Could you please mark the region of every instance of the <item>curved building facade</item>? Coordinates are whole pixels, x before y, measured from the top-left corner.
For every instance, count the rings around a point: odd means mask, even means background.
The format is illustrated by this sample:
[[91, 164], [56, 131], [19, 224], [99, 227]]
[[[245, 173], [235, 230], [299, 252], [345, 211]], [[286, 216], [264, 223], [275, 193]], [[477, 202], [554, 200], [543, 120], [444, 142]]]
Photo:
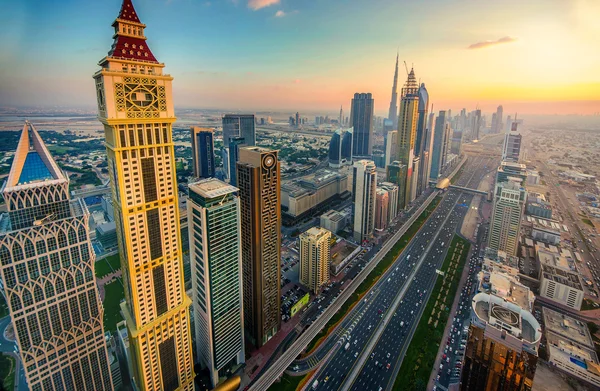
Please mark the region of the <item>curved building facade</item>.
[[350, 165], [352, 162], [352, 156], [353, 134], [352, 128], [347, 129], [337, 129], [332, 136], [329, 148], [329, 166], [333, 168], [338, 168], [344, 165]]

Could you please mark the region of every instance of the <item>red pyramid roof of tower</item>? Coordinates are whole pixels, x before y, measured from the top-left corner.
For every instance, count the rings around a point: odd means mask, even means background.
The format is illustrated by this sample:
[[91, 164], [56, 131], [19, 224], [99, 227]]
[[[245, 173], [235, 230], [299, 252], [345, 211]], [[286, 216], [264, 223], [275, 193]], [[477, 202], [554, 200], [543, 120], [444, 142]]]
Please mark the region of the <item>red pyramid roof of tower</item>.
[[140, 38], [119, 35], [116, 38], [108, 54], [109, 57], [123, 58], [129, 60], [136, 60], [157, 63], [158, 62], [147, 45], [145, 40]]
[[120, 19], [128, 21], [137, 23], [141, 23], [134, 8], [131, 0], [123, 0], [122, 6], [119, 14], [118, 19]]

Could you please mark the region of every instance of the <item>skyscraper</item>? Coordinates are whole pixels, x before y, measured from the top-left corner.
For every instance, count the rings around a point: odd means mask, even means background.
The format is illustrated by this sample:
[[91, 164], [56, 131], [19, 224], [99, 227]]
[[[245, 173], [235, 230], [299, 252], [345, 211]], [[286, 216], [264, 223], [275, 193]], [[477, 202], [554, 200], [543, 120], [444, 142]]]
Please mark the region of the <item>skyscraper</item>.
[[331, 256], [331, 232], [323, 228], [317, 227], [313, 227], [300, 235], [300, 264], [299, 279], [302, 284], [315, 294], [318, 294], [321, 287], [329, 280]]
[[398, 53], [397, 53], [393, 83], [391, 95], [390, 105], [387, 119], [391, 121], [392, 129], [397, 129], [398, 109], [397, 103], [398, 87], [397, 89], [398, 81]]
[[503, 251], [512, 257], [517, 255], [520, 227], [527, 196], [527, 192], [520, 184], [520, 179], [510, 177], [508, 182], [501, 182], [496, 184], [493, 208], [490, 226], [489, 243], [489, 247], [494, 249]]
[[247, 338], [256, 348], [264, 345], [281, 327], [280, 306], [280, 279], [281, 275], [280, 258], [281, 201], [280, 196], [280, 165], [276, 151], [258, 147], [245, 147], [239, 149], [239, 159], [237, 165], [238, 184], [241, 207], [242, 259], [244, 294], [244, 324]]
[[388, 224], [389, 218], [389, 196], [388, 191], [384, 188], [379, 188], [379, 186], [376, 190], [376, 200], [375, 219], [374, 228], [379, 231], [386, 229]]
[[340, 112], [338, 122], [340, 126], [343, 126], [343, 109], [341, 105], [340, 108]]
[[189, 185], [189, 197], [187, 203], [188, 220], [189, 224], [190, 261], [193, 275], [192, 282], [197, 358], [204, 368], [208, 368], [213, 388], [218, 384], [228, 368], [233, 364], [244, 363], [243, 302], [240, 215], [240, 200], [235, 194], [239, 189], [213, 178], [200, 181]]
[[418, 110], [418, 120], [416, 134], [415, 149], [415, 153], [419, 158], [419, 162], [416, 191], [416, 196], [420, 196], [427, 187], [427, 182], [429, 179], [429, 147], [427, 143], [429, 130], [427, 126], [427, 119], [429, 96], [424, 83], [421, 83], [418, 92], [419, 99]]
[[348, 129], [339, 129], [334, 132], [331, 138], [329, 148], [329, 167], [338, 168], [344, 165], [350, 165], [352, 162], [352, 128]]
[[372, 97], [371, 93], [355, 93], [351, 103], [350, 127], [353, 127], [353, 157], [366, 157], [372, 155], [373, 140], [374, 112], [374, 100]]
[[414, 169], [415, 146], [417, 129], [419, 114], [418, 110], [419, 106], [419, 86], [412, 68], [406, 82], [402, 89], [402, 93], [398, 118], [398, 161], [402, 164], [408, 166], [404, 176], [400, 177], [398, 182], [399, 190], [399, 208], [403, 209], [413, 200], [412, 196], [414, 193], [412, 187], [414, 182], [412, 177]]
[[223, 145], [227, 146], [232, 137], [240, 137], [244, 138], [245, 142], [248, 146], [253, 146], [256, 144], [255, 127], [255, 114], [227, 114], [222, 117], [223, 137]]
[[[28, 386], [32, 390], [113, 390], [103, 326], [103, 310], [98, 293], [94, 273], [95, 255], [90, 242], [88, 227], [89, 212], [82, 199], [69, 200], [69, 180], [53, 159], [37, 131], [27, 122], [23, 128], [9, 175], [3, 186], [2, 191], [8, 213], [0, 215], [0, 268], [3, 286]], [[84, 349], [74, 348], [83, 345]]]
[[237, 186], [237, 181], [236, 164], [239, 158], [239, 148], [247, 146], [243, 137], [231, 137], [229, 142], [228, 153], [227, 155], [229, 164], [228, 163], [229, 175], [229, 183], [233, 186]]
[[121, 305], [127, 325], [137, 388], [148, 390], [193, 390], [193, 364], [190, 332], [189, 309], [191, 302], [184, 290], [180, 240], [178, 196], [172, 135], [172, 124], [176, 121], [171, 94], [172, 77], [163, 73], [164, 64], [158, 62], [147, 45], [144, 28], [130, 0], [124, 0], [120, 13], [114, 23], [114, 42], [107, 56], [100, 61], [100, 69], [95, 74], [99, 119], [104, 126], [109, 170], [126, 302]]
[[398, 159], [398, 130], [392, 130], [387, 133], [385, 153], [386, 163], [386, 167], [392, 162]]
[[499, 133], [502, 131], [503, 127], [503, 107], [504, 106], [500, 105], [497, 107], [496, 116], [496, 127], [497, 128], [493, 129], [494, 133]]
[[215, 176], [214, 136], [213, 129], [195, 127], [191, 127], [191, 138], [192, 152], [194, 177], [199, 178], [210, 178]]
[[514, 121], [515, 122], [511, 121], [511, 126], [506, 130], [505, 135], [503, 147], [503, 152], [502, 157], [503, 161], [514, 162], [518, 162], [520, 158], [521, 147], [522, 137], [518, 130], [518, 122]]
[[295, 117], [295, 124], [296, 128], [299, 128], [301, 124], [301, 122], [299, 112], [296, 112]]
[[472, 114], [472, 139], [474, 140], [478, 140], [480, 136], [481, 122], [482, 120], [481, 115], [481, 111], [480, 109], [476, 109]]
[[387, 191], [388, 195], [388, 224], [397, 216], [398, 208], [397, 210], [398, 202], [398, 185], [390, 182], [382, 182], [380, 186], [383, 189]]
[[364, 159], [355, 162], [353, 168], [353, 189], [354, 217], [354, 239], [360, 244], [371, 237], [374, 229], [375, 211], [375, 203], [377, 179], [376, 167], [373, 161]]
[[433, 136], [433, 140], [432, 155], [430, 173], [430, 178], [434, 180], [438, 179], [442, 172], [444, 156], [446, 130], [447, 126], [446, 117], [446, 111], [440, 111], [435, 121], [435, 130]]

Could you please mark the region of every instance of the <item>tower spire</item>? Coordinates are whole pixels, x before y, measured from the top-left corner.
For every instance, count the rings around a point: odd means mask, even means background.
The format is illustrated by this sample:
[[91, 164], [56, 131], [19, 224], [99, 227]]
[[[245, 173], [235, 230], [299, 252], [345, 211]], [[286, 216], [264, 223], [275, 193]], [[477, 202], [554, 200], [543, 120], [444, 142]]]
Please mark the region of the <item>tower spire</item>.
[[397, 120], [398, 108], [397, 104], [398, 78], [398, 70], [399, 52], [397, 52], [394, 77], [393, 82], [390, 105], [388, 114], [388, 118], [392, 123], [392, 128], [395, 129], [397, 128]]
[[141, 22], [131, 0], [123, 0], [123, 2], [118, 16], [115, 20], [112, 25], [115, 30], [113, 35], [114, 41], [107, 57], [121, 58], [127, 60], [134, 60], [154, 63], [158, 62], [145, 42], [146, 38], [144, 32], [146, 25]]

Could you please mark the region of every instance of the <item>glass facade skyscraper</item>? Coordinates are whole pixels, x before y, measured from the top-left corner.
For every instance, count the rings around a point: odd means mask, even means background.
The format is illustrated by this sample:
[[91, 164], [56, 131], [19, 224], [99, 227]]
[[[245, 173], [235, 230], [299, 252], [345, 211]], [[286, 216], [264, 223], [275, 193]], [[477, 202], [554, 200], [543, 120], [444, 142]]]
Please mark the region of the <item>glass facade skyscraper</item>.
[[223, 142], [224, 146], [227, 146], [233, 137], [243, 137], [246, 145], [253, 146], [256, 144], [255, 127], [255, 114], [227, 114], [222, 118], [223, 136]]
[[214, 133], [212, 129], [193, 127], [191, 129], [191, 137], [194, 178], [211, 178], [215, 176], [215, 171], [214, 138]]
[[244, 363], [243, 308], [240, 216], [240, 199], [235, 195], [238, 189], [216, 179], [207, 179], [189, 185], [189, 195], [187, 206], [189, 229], [190, 259], [193, 277], [192, 282], [197, 357], [202, 366], [208, 368], [213, 387], [226, 375], [225, 371], [233, 365]]
[[353, 127], [353, 136], [352, 153], [353, 157], [369, 157], [372, 155], [374, 122], [374, 100], [371, 93], [355, 93], [351, 103], [350, 127]]

